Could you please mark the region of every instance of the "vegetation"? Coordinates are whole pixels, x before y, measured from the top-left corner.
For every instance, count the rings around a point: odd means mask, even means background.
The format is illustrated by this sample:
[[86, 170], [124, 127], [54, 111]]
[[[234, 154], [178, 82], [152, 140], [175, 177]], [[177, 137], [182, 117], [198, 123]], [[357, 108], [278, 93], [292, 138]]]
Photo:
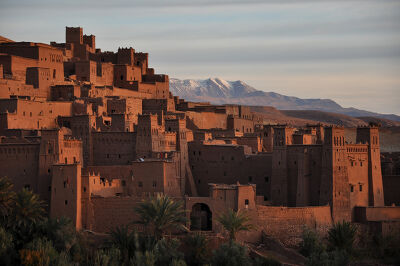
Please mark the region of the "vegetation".
[[366, 232], [361, 232], [357, 236], [358, 230], [354, 225], [348, 222], [343, 221], [335, 224], [330, 229], [326, 238], [322, 238], [313, 230], [305, 229], [303, 233], [303, 240], [300, 246], [300, 253], [307, 257], [307, 265], [313, 266], [326, 265], [348, 265], [351, 261], [360, 262], [374, 262], [378, 261], [392, 265], [400, 265], [400, 237], [398, 234], [378, 235]]
[[228, 233], [231, 241], [235, 241], [237, 233], [241, 231], [249, 231], [254, 229], [254, 224], [253, 226], [250, 222], [250, 217], [245, 213], [240, 211], [236, 211], [236, 212], [231, 209], [228, 210], [228, 211], [217, 218], [218, 222], [223, 226]]
[[153, 236], [157, 239], [161, 239], [164, 233], [173, 229], [183, 230], [187, 230], [185, 225], [186, 221], [186, 214], [181, 202], [172, 200], [171, 198], [165, 195], [158, 194], [157, 197], [152, 198], [141, 203], [135, 208], [135, 212], [139, 215], [139, 219], [136, 223], [145, 225], [149, 229], [153, 231]]
[[[212, 252], [210, 239], [199, 233], [190, 233], [180, 238], [171, 238], [164, 235], [172, 230], [185, 229], [186, 216], [181, 203], [160, 195], [139, 204], [136, 210], [139, 215], [138, 222], [151, 230], [140, 233], [127, 226], [115, 227], [109, 234], [109, 241], [102, 244], [93, 242], [93, 238], [82, 232], [77, 232], [71, 220], [64, 218], [48, 218], [42, 201], [31, 191], [24, 189], [16, 193], [12, 192], [12, 185], [6, 178], [0, 178], [0, 265], [52, 265], [115, 266], [113, 265], [152, 266], [167, 265], [171, 266], [236, 265], [252, 265], [257, 266], [282, 265], [272, 258], [250, 256], [246, 247], [235, 241], [238, 232], [252, 230], [254, 227], [246, 213], [230, 211], [221, 215], [218, 220], [228, 233], [229, 242], [218, 246]], [[314, 231], [304, 230], [300, 251], [307, 259], [307, 265], [346, 265], [352, 260], [371, 258], [393, 265], [400, 265], [400, 237], [395, 234], [385, 236], [367, 235], [363, 241], [354, 241], [357, 237], [357, 229], [349, 222], [337, 223], [329, 230], [327, 238], [322, 238]]]
[[211, 257], [210, 251], [208, 248], [208, 239], [203, 235], [199, 233], [193, 233], [195, 234], [188, 235], [183, 241], [184, 246], [186, 247], [185, 254], [185, 259], [188, 265], [193, 266], [198, 266], [207, 264], [209, 261], [210, 255]]
[[230, 244], [225, 244], [221, 245], [218, 249], [213, 252], [213, 256], [211, 264], [213, 265], [226, 266], [233, 266], [250, 265], [251, 263], [248, 255], [247, 254], [247, 249], [243, 246], [232, 241], [228, 243]]
[[353, 250], [353, 246], [356, 238], [357, 228], [352, 223], [344, 221], [340, 222], [338, 222], [334, 224], [334, 225], [328, 232], [328, 240], [330, 248], [348, 252], [350, 254]]

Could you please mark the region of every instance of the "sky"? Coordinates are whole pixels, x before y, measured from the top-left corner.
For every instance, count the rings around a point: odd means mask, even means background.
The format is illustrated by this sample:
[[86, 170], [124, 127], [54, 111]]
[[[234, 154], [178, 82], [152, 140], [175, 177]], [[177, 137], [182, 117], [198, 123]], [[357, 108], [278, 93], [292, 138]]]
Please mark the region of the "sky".
[[200, 1], [180, 0], [115, 0], [111, 1], [89, 0], [58, 1], [54, 0], [0, 0], [0, 35], [18, 41], [29, 41], [49, 43], [50, 41], [65, 42], [65, 26], [79, 26], [84, 28], [84, 34], [96, 34], [96, 46], [104, 50], [115, 51], [120, 47], [133, 47], [136, 51], [149, 52], [150, 66], [155, 68], [156, 72], [168, 74], [171, 78], [188, 79], [199, 79], [218, 77], [227, 80], [241, 80], [258, 89], [303, 98], [328, 98], [334, 100], [344, 107], [351, 107], [383, 113], [400, 114], [400, 1], [396, 0], [244, 0], [204, 0]]

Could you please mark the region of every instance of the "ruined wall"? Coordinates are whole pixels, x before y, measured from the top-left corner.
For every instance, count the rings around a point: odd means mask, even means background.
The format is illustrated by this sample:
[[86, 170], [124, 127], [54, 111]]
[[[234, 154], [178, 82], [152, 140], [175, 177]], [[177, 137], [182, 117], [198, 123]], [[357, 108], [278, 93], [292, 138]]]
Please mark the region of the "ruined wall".
[[323, 235], [328, 231], [332, 224], [331, 214], [329, 206], [307, 207], [298, 207], [294, 208], [288, 207], [277, 207], [257, 205], [258, 211], [257, 209], [258, 218], [257, 222], [258, 230], [263, 230], [266, 234], [279, 240], [284, 244], [288, 246], [295, 246], [299, 244], [301, 240], [301, 236], [304, 228], [312, 229]]

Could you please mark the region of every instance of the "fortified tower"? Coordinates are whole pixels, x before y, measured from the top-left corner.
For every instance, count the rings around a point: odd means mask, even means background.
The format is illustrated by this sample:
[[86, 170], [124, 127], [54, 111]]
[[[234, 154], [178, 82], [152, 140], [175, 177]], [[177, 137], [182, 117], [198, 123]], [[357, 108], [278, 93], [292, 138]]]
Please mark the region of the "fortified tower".
[[331, 207], [332, 216], [335, 221], [340, 221], [342, 220], [351, 221], [350, 203], [350, 195], [349, 180], [347, 168], [347, 158], [344, 134], [344, 128], [340, 127], [326, 127], [324, 135], [324, 142], [322, 150], [322, 168], [321, 175], [320, 198], [319, 205], [325, 205], [329, 204]]
[[66, 43], [83, 44], [83, 28], [79, 27], [66, 27]]
[[271, 189], [271, 196], [274, 205], [283, 205], [287, 206], [288, 202], [288, 182], [287, 159], [287, 145], [291, 145], [292, 143], [293, 128], [291, 128], [284, 126], [279, 127], [274, 127], [274, 141], [273, 145], [272, 166]]
[[124, 64], [131, 65], [131, 67], [134, 63], [134, 59], [135, 51], [132, 47], [128, 48], [120, 48], [118, 49], [117, 60], [117, 64]]
[[159, 131], [158, 120], [157, 115], [149, 114], [145, 114], [143, 115], [139, 115], [138, 118], [137, 134], [136, 151], [137, 157], [150, 158], [152, 157], [152, 153], [159, 150], [159, 141], [158, 136], [162, 134]]
[[69, 217], [71, 219], [77, 230], [82, 229], [82, 195], [81, 188], [82, 184], [81, 173], [81, 163], [73, 163], [71, 164], [56, 164], [52, 166], [53, 176], [51, 186], [52, 189], [51, 198], [50, 217], [55, 218], [59, 218], [63, 216]]
[[357, 130], [356, 142], [359, 143], [368, 144], [368, 170], [369, 206], [384, 206], [384, 198], [382, 176], [380, 154], [379, 131], [377, 127], [358, 127]]

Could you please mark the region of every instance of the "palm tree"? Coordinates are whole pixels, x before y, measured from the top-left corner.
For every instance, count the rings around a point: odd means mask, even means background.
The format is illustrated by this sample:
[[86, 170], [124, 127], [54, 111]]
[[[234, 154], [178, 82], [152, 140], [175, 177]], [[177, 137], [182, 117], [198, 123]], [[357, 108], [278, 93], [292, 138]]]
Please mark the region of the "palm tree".
[[63, 250], [69, 251], [72, 246], [77, 242], [77, 237], [75, 228], [72, 222], [69, 218], [63, 217], [58, 218], [50, 218], [41, 223], [41, 234], [45, 236], [48, 240], [52, 241], [53, 244], [57, 251], [61, 252]]
[[228, 211], [217, 218], [217, 220], [225, 229], [229, 233], [229, 237], [231, 241], [235, 241], [236, 239], [236, 234], [241, 231], [249, 231], [254, 229], [255, 227], [250, 222], [250, 218], [246, 213], [239, 211], [241, 210], [236, 211], [236, 212], [231, 209], [228, 210]]
[[9, 181], [9, 179], [5, 177], [1, 177], [0, 180], [0, 215], [2, 216], [3, 220], [10, 212], [11, 211], [13, 202], [14, 202], [15, 194], [12, 189], [13, 188], [13, 184]]
[[357, 227], [351, 223], [350, 222], [342, 221], [343, 222], [338, 222], [334, 224], [334, 225], [328, 232], [328, 241], [331, 247], [336, 249], [343, 250], [350, 252], [352, 251], [353, 246], [356, 236], [357, 231]]
[[185, 254], [186, 262], [190, 265], [206, 265], [208, 261], [211, 254], [211, 253], [208, 247], [208, 239], [203, 235], [199, 233], [194, 233], [196, 234], [189, 235], [182, 241], [185, 245]]
[[45, 219], [45, 211], [43, 207], [44, 205], [43, 201], [40, 200], [38, 196], [31, 191], [26, 189], [24, 189], [19, 192], [16, 195], [15, 201], [13, 205], [13, 210], [11, 214], [10, 225], [13, 231], [20, 235], [23, 239], [24, 238], [28, 237], [37, 226], [41, 222]]
[[157, 239], [161, 239], [162, 235], [167, 231], [173, 229], [180, 229], [187, 230], [186, 225], [186, 215], [182, 205], [182, 201], [175, 201], [169, 197], [165, 195], [158, 194], [157, 196], [141, 202], [135, 209], [136, 212], [139, 216], [139, 220], [134, 223], [142, 224], [151, 228], [152, 228], [154, 237]]
[[120, 226], [122, 227], [117, 227], [110, 232], [111, 240], [111, 244], [112, 242], [113, 246], [120, 250], [122, 259], [124, 263], [127, 263], [134, 254], [135, 248], [135, 233], [129, 231], [128, 226]]

